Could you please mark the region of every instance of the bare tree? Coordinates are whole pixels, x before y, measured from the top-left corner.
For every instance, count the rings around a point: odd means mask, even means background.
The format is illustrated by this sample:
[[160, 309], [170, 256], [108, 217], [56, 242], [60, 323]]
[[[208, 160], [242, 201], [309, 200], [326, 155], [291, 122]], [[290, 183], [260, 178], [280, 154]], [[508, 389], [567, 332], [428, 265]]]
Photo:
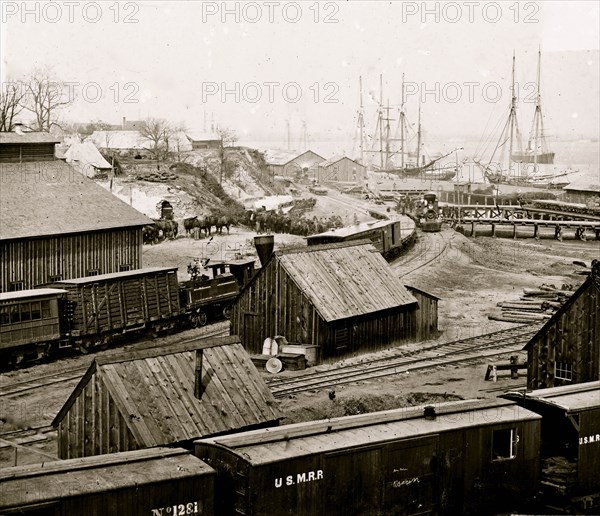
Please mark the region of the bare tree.
[[221, 139], [221, 145], [219, 150], [220, 166], [219, 183], [222, 184], [224, 174], [226, 177], [231, 176], [232, 172], [236, 168], [236, 164], [231, 162], [226, 156], [225, 148], [227, 145], [234, 146], [237, 141], [237, 136], [234, 130], [226, 128], [218, 127], [216, 131]]
[[35, 116], [34, 129], [40, 131], [49, 131], [52, 125], [57, 124], [58, 120], [58, 111], [63, 108], [73, 103], [75, 95], [68, 86], [67, 83], [57, 80], [48, 69], [36, 69], [26, 82], [25, 95], [21, 105]]
[[9, 82], [5, 84], [0, 92], [0, 132], [9, 132], [14, 130], [15, 126], [15, 120], [18, 114], [22, 111], [24, 107], [22, 103], [25, 96], [25, 89], [22, 83], [16, 82]]
[[164, 119], [148, 118], [143, 123], [139, 129], [141, 136], [148, 141], [149, 145], [148, 150], [157, 162], [157, 169], [160, 170], [160, 162], [166, 160], [170, 156], [169, 139], [174, 133], [173, 129], [169, 123]]
[[220, 138], [223, 146], [235, 146], [238, 139], [236, 132], [234, 130], [227, 128], [223, 128], [219, 127], [216, 131]]

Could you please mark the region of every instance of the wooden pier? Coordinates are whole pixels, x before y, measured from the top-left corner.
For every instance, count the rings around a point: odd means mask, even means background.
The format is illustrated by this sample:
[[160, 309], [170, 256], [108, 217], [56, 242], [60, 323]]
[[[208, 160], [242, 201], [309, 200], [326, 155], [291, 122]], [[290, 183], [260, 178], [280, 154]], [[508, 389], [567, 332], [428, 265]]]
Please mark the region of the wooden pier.
[[464, 217], [460, 222], [461, 225], [467, 224], [471, 225], [471, 236], [477, 236], [476, 228], [478, 224], [481, 225], [491, 226], [491, 236], [497, 236], [497, 230], [507, 226], [512, 227], [512, 237], [516, 239], [518, 230], [527, 227], [533, 227], [533, 238], [540, 239], [540, 228], [552, 228], [554, 231], [554, 238], [562, 241], [564, 230], [575, 230], [575, 238], [579, 240], [587, 240], [586, 231], [594, 232], [596, 240], [600, 240], [600, 221], [554, 220], [549, 220], [516, 218], [508, 220], [504, 220], [494, 217]]

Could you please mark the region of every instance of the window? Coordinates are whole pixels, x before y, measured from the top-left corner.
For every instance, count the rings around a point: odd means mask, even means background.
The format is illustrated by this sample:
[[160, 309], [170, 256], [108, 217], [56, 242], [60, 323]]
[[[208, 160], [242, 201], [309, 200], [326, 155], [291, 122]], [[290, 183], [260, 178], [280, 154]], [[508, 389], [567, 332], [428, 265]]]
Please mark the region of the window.
[[38, 320], [42, 318], [40, 302], [39, 301], [37, 302], [31, 302], [31, 320]]
[[88, 270], [87, 276], [95, 276], [99, 275], [99, 271], [98, 269], [94, 269], [92, 270]]
[[58, 275], [53, 275], [49, 277], [49, 282], [53, 283], [54, 282], [59, 282], [63, 280], [63, 278], [62, 274], [56, 274]]
[[572, 366], [570, 363], [562, 362], [555, 362], [555, 378], [558, 379], [568, 381], [572, 381], [573, 377]]
[[121, 264], [119, 267], [119, 272], [124, 272], [132, 270], [130, 264]]
[[9, 314], [9, 307], [7, 306], [4, 306], [0, 307], [0, 325], [8, 325], [10, 321]]
[[14, 282], [11, 282], [9, 285], [9, 291], [14, 292], [12, 291], [17, 291], [24, 290], [24, 282], [22, 281], [18, 281]]
[[21, 322], [25, 322], [31, 320], [30, 305], [30, 303], [22, 303], [20, 306], [21, 318]]
[[51, 316], [50, 301], [46, 300], [42, 300], [41, 303], [42, 318], [45, 319], [50, 318]]
[[19, 306], [17, 305], [12, 305], [9, 307], [10, 311], [10, 322], [11, 324], [20, 322], [20, 313]]
[[492, 442], [492, 460], [498, 460], [513, 459], [516, 455], [516, 445], [519, 439], [515, 428], [511, 428], [509, 429], [501, 429], [493, 431]]

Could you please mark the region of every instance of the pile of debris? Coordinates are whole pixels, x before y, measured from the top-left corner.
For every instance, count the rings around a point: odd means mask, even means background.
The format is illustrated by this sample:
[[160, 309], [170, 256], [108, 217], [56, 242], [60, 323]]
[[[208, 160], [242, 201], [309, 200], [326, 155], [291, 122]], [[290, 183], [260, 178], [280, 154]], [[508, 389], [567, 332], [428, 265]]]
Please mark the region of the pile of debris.
[[156, 171], [158, 172], [153, 172], [146, 174], [141, 174], [136, 176], [135, 179], [138, 180], [154, 182], [164, 182], [171, 181], [177, 179], [177, 175], [170, 172], [164, 171]]
[[553, 285], [547, 285], [543, 284], [537, 289], [524, 289], [523, 294], [518, 301], [499, 302], [497, 306], [501, 308], [501, 313], [488, 315], [489, 320], [518, 323], [524, 323], [543, 322], [551, 317], [564, 303], [574, 292], [576, 288], [572, 285], [564, 283], [560, 289]]

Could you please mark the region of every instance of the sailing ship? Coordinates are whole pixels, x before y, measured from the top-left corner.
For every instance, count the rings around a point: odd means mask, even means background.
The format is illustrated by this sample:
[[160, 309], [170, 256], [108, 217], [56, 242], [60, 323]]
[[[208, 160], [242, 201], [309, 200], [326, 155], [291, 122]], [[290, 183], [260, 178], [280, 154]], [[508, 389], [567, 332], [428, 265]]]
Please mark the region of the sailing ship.
[[[540, 170], [541, 159], [554, 160], [554, 153], [533, 153], [529, 155], [522, 151], [520, 135], [517, 118], [517, 99], [515, 91], [515, 55], [513, 51], [511, 90], [511, 102], [508, 117], [488, 164], [484, 165], [480, 160], [473, 160], [483, 168], [484, 175], [489, 182], [495, 184], [504, 184], [518, 186], [559, 187], [568, 183], [567, 177], [572, 171], [566, 172], [543, 174]], [[508, 159], [506, 165], [503, 159], [494, 162], [497, 152], [504, 154], [508, 142]], [[538, 102], [536, 110], [541, 118], [541, 103]], [[527, 154], [532, 160], [525, 160], [519, 158]], [[518, 151], [514, 151], [515, 139], [518, 146]], [[540, 118], [537, 123], [537, 128], [541, 126]], [[538, 135], [543, 134], [539, 130]]]
[[543, 119], [541, 103], [540, 83], [541, 61], [541, 48], [538, 52], [538, 59], [536, 91], [536, 101], [533, 119], [526, 151], [512, 154], [512, 159], [517, 162], [528, 163], [553, 164], [555, 153], [548, 151], [548, 147], [546, 141], [544, 133]]
[[[421, 155], [422, 147], [421, 108], [419, 103], [418, 124], [416, 136], [416, 147], [412, 151], [408, 149], [409, 123], [406, 116], [405, 101], [404, 73], [402, 77], [401, 102], [398, 123], [400, 138], [391, 138], [390, 115], [389, 100], [386, 107], [383, 103], [383, 84], [382, 78], [380, 74], [380, 99], [374, 140], [374, 145], [379, 144], [379, 149], [374, 149], [365, 152], [363, 141], [364, 137], [364, 115], [362, 99], [362, 78], [360, 78], [360, 109], [358, 118], [360, 135], [360, 150], [361, 156], [359, 161], [364, 164], [364, 153], [368, 152], [379, 155], [380, 164], [376, 167], [378, 171], [408, 177], [425, 176], [429, 180], [429, 174], [434, 174], [435, 179], [451, 179], [457, 174], [457, 167], [434, 170], [434, 164], [451, 154], [454, 150], [438, 157], [427, 161], [425, 155]], [[400, 145], [398, 150], [392, 150], [391, 143], [399, 140]]]

